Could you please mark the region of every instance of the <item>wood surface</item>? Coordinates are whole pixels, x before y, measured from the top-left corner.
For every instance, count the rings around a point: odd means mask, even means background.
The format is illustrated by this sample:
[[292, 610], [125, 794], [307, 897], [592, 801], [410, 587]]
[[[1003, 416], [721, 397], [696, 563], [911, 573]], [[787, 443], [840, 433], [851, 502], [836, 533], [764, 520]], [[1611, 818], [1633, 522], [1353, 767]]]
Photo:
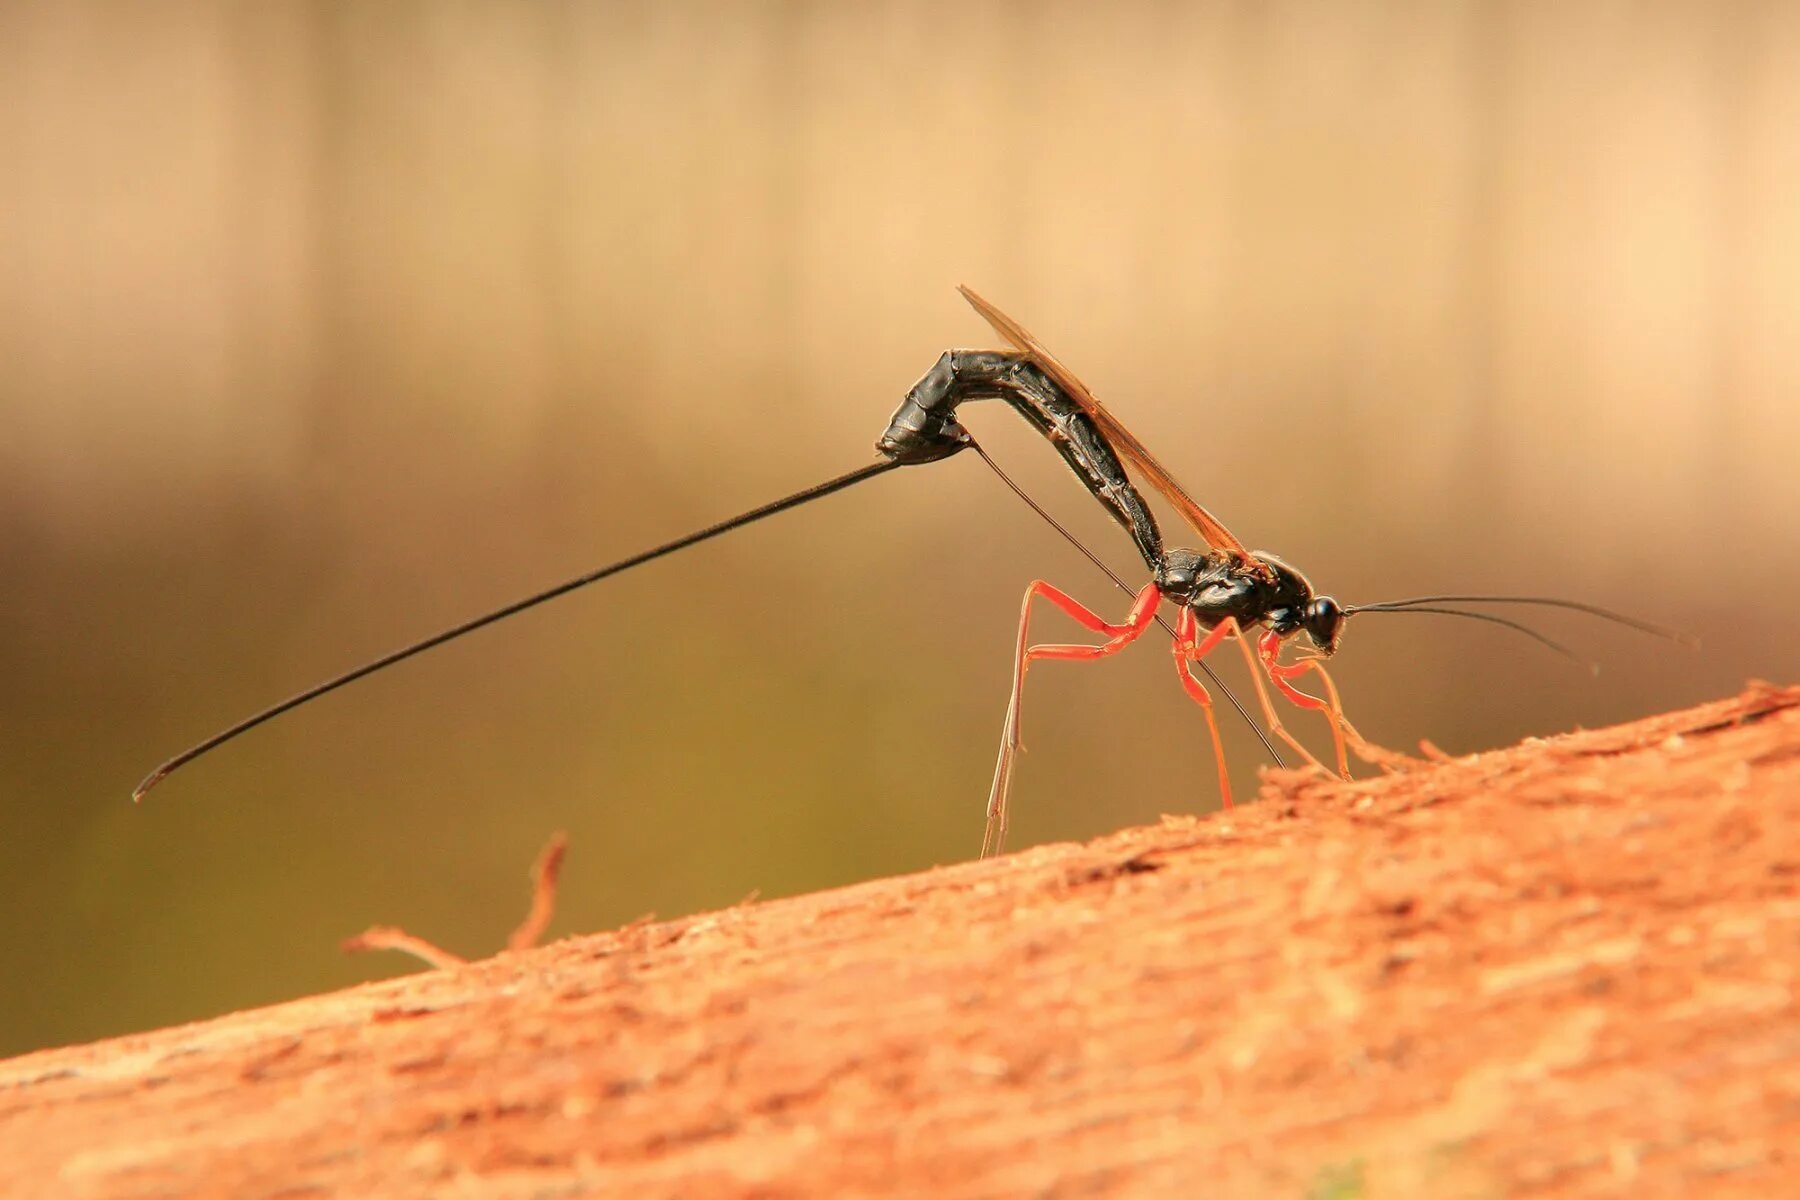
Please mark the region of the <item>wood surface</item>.
[[1617, 728], [1566, 735], [1347, 785], [1300, 773], [1268, 774], [1258, 800], [1232, 811], [811, 895], [619, 930], [213, 1020], [0, 1062], [0, 1152], [8, 1195], [33, 1196], [969, 1196], [1766, 1196], [1795, 1193], [1800, 1164], [1800, 689], [1754, 685], [1739, 697]]

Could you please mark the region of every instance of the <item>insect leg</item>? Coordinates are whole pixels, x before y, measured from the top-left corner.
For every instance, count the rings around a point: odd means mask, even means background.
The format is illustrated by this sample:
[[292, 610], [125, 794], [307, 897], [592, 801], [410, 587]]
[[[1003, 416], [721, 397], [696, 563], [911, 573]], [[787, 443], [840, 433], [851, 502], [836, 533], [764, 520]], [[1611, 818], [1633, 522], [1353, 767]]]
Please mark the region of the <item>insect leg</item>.
[[[1341, 774], [1348, 780], [1346, 744], [1365, 762], [1392, 772], [1416, 764], [1417, 760], [1379, 746], [1362, 736], [1344, 714], [1339, 693], [1333, 680], [1316, 657], [1283, 666], [1276, 661], [1280, 647], [1280, 638], [1267, 633], [1259, 643], [1262, 659], [1274, 685], [1288, 699], [1299, 707], [1324, 712], [1330, 722]], [[1289, 681], [1309, 671], [1318, 674], [1327, 695], [1322, 699], [1300, 691]]]
[[1221, 641], [1237, 629], [1236, 618], [1228, 618], [1209, 631], [1204, 639], [1197, 641], [1198, 623], [1192, 610], [1184, 607], [1178, 620], [1177, 631], [1172, 647], [1181, 684], [1189, 696], [1201, 706], [1206, 719], [1213, 746], [1223, 808], [1231, 808], [1233, 803], [1223, 747], [1210, 695], [1193, 671], [1193, 663], [1198, 662]]
[[[1131, 611], [1124, 623], [1112, 624], [1044, 580], [1034, 580], [1025, 591], [1016, 646], [1013, 684], [988, 806], [982, 853], [983, 858], [1002, 852], [1007, 825], [1007, 799], [1014, 760], [1023, 747], [1020, 732], [1020, 717], [1024, 682], [1028, 664], [1037, 658], [1088, 661], [1111, 655], [1138, 638], [1153, 622], [1162, 595], [1154, 583], [1145, 585], [1137, 594]], [[1106, 635], [1108, 640], [1100, 645], [1029, 644], [1032, 600], [1042, 596], [1090, 631]]]
[[1339, 776], [1347, 781], [1352, 778], [1348, 766], [1344, 729], [1338, 704], [1301, 692], [1290, 681], [1295, 677], [1316, 666], [1316, 662], [1309, 661], [1285, 666], [1277, 662], [1282, 640], [1274, 632], [1268, 632], [1260, 640], [1258, 646], [1263, 665], [1273, 685], [1290, 702], [1301, 708], [1325, 713], [1331, 728]]
[[1309, 658], [1281, 669], [1285, 678], [1292, 678], [1305, 671], [1317, 673], [1327, 693], [1322, 705], [1335, 726], [1341, 728], [1351, 750], [1363, 761], [1389, 771], [1399, 771], [1419, 764], [1419, 760], [1377, 745], [1361, 735], [1343, 712], [1340, 695], [1334, 681], [1321, 663], [1315, 658]]
[[1302, 743], [1284, 726], [1263, 682], [1263, 665], [1259, 662], [1242, 630], [1239, 630], [1235, 640], [1242, 651], [1249, 671], [1249, 675], [1270, 730], [1285, 741], [1307, 763], [1320, 771], [1329, 773], [1329, 769]]

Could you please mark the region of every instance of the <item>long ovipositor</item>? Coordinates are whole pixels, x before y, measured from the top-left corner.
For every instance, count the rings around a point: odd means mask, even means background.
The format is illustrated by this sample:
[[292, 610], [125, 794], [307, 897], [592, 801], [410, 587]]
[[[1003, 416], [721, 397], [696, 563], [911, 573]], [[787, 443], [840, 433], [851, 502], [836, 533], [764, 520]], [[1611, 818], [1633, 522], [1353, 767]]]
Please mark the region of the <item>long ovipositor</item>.
[[908, 465], [935, 461], [962, 450], [970, 440], [956, 418], [957, 408], [966, 401], [990, 399], [1002, 400], [1045, 436], [1084, 485], [1132, 537], [1147, 566], [1154, 571], [1164, 562], [1163, 535], [1112, 446], [1087, 414], [1054, 379], [1023, 353], [986, 350], [949, 350], [907, 394], [875, 446], [889, 460]]
[[592, 571], [411, 644], [319, 684], [240, 721], [161, 764], [132, 793], [137, 800], [177, 768], [284, 713], [406, 659], [549, 600], [755, 521], [841, 490], [899, 466], [937, 461], [975, 445], [956, 420], [956, 407], [966, 399], [1002, 398], [1047, 437], [1084, 484], [1131, 534], [1147, 564], [1154, 570], [1164, 557], [1160, 530], [1104, 434], [1060, 383], [1022, 352], [948, 351], [909, 392], [878, 443], [882, 460], [623, 560]]

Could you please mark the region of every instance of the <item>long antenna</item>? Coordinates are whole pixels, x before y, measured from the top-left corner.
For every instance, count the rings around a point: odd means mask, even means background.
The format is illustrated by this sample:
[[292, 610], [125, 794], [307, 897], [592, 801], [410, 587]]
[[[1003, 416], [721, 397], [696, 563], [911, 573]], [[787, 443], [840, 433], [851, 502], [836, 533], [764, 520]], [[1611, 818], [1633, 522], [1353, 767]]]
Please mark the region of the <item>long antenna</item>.
[[[1028, 494], [971, 438], [968, 443], [1001, 481], [1046, 522], [1110, 579], [1118, 589], [1128, 595], [1133, 594], [1131, 587], [1086, 545]], [[1286, 768], [1287, 764], [1261, 728], [1251, 717], [1232, 691], [1219, 677], [1209, 664], [1202, 659], [1197, 664], [1220, 690], [1256, 736], [1278, 767]], [[1176, 631], [1159, 613], [1154, 619], [1172, 637], [1177, 636]]]
[[164, 762], [141, 781], [131, 794], [134, 803], [175, 770], [244, 733], [292, 709], [399, 662], [515, 614], [605, 578], [765, 518], [850, 487], [901, 465], [898, 461], [884, 459], [699, 530], [652, 549], [599, 568], [404, 647], [315, 686], [236, 723]]
[[1600, 669], [1599, 664], [1584, 658], [1563, 644], [1519, 622], [1492, 614], [1463, 609], [1426, 605], [1414, 602], [1399, 607], [1383, 605], [1355, 606], [1344, 609], [1346, 615], [1365, 613], [1408, 613], [1453, 616], [1481, 621], [1504, 627], [1526, 636], [1597, 675]]
[[1614, 610], [1583, 602], [1551, 597], [1507, 595], [1431, 595], [1354, 607], [1358, 611], [1394, 611], [1427, 604], [1462, 603], [1482, 603], [1515, 604], [1555, 607], [1587, 614], [1654, 636], [1698, 648], [1701, 642], [1695, 635], [1640, 619]]

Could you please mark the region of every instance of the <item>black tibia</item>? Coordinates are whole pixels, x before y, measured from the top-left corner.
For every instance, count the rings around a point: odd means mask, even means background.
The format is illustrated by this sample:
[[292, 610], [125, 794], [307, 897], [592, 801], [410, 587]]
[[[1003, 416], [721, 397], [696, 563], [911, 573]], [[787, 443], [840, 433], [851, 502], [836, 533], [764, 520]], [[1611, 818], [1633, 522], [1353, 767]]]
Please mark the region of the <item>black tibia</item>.
[[880, 453], [902, 464], [928, 463], [955, 453], [969, 444], [969, 436], [956, 419], [956, 408], [966, 400], [999, 399], [1011, 406], [1047, 438], [1078, 477], [1132, 537], [1147, 565], [1154, 571], [1162, 563], [1163, 549], [1159, 528], [1110, 445], [1081, 408], [1059, 385], [1022, 354], [994, 351], [949, 350], [909, 392], [876, 445]]

